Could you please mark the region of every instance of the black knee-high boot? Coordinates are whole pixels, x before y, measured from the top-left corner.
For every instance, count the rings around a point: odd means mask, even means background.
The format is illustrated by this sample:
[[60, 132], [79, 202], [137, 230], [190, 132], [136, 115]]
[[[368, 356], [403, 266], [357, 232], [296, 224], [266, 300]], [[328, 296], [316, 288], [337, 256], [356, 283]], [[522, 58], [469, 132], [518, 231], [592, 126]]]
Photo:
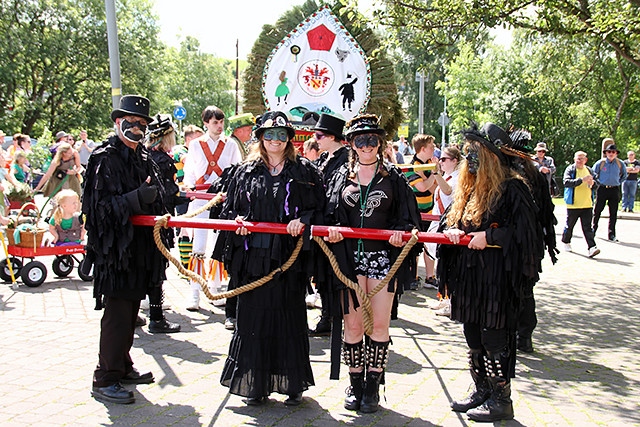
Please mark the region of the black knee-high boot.
[[149, 332], [154, 333], [167, 333], [178, 332], [181, 328], [179, 324], [169, 322], [165, 319], [162, 307], [164, 298], [162, 286], [157, 286], [149, 290], [149, 313], [150, 317], [149, 328]]
[[[363, 393], [364, 385], [364, 372], [363, 370], [359, 372], [349, 372], [350, 380], [350, 386], [347, 390], [347, 394], [344, 405], [345, 409], [355, 411], [359, 409]], [[353, 344], [343, 342], [342, 352], [344, 363], [351, 368], [360, 368], [364, 369], [365, 359], [363, 341]]]
[[379, 395], [379, 386], [384, 377], [384, 370], [388, 361], [388, 353], [389, 341], [383, 342], [378, 342], [368, 338], [366, 343], [367, 363], [367, 369], [376, 368], [381, 368], [383, 371], [375, 371], [367, 370], [365, 382], [365, 386], [360, 407], [360, 411], [366, 413], [372, 413], [378, 411]]
[[505, 351], [499, 354], [489, 353], [485, 356], [486, 364], [487, 378], [491, 388], [491, 395], [483, 404], [467, 412], [468, 417], [472, 420], [482, 422], [490, 422], [513, 419], [514, 413], [512, 404], [509, 373], [511, 360], [509, 353]]
[[466, 412], [470, 409], [478, 407], [488, 399], [491, 393], [491, 388], [488, 380], [486, 374], [484, 358], [482, 349], [470, 349], [468, 354], [470, 370], [470, 373], [474, 382], [472, 391], [468, 396], [461, 400], [452, 402], [451, 406], [453, 411], [460, 412]]

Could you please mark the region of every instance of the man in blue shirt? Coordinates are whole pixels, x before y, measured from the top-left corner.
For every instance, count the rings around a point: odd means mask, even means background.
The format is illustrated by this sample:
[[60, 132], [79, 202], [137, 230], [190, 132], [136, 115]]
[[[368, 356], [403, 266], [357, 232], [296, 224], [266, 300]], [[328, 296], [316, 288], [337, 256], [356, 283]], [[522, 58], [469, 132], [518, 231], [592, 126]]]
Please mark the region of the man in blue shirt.
[[627, 171], [623, 162], [617, 158], [619, 151], [611, 138], [606, 138], [603, 142], [603, 146], [607, 147], [603, 151], [606, 157], [597, 161], [593, 168], [597, 182], [600, 184], [596, 192], [596, 196], [592, 228], [595, 235], [601, 214], [606, 203], [609, 207], [609, 217], [608, 238], [610, 241], [617, 242], [615, 227], [616, 226], [618, 205], [621, 198], [621, 183], [627, 178]]

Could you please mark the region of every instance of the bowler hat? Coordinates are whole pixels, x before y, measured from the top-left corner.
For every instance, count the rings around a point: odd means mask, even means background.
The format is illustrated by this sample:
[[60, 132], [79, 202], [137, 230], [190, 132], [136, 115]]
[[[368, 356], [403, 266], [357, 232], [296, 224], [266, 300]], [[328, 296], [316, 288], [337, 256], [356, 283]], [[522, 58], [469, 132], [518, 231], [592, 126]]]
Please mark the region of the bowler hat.
[[292, 140], [295, 136], [295, 131], [286, 115], [280, 111], [269, 111], [261, 116], [260, 121], [259, 127], [255, 131], [255, 135], [257, 139], [260, 139], [265, 130], [273, 128], [282, 128], [286, 129], [290, 140]]
[[618, 154], [620, 154], [620, 152], [617, 148], [615, 144], [609, 144], [603, 151], [603, 153], [606, 153], [608, 151], [614, 151]]
[[313, 129], [316, 130], [323, 131], [335, 137], [340, 140], [344, 139], [343, 133], [345, 124], [345, 121], [335, 116], [323, 113], [320, 117], [318, 121]]
[[373, 114], [365, 114], [354, 117], [346, 125], [347, 129], [345, 132], [345, 136], [348, 141], [351, 141], [356, 135], [370, 133], [377, 134], [382, 136], [386, 135], [386, 131], [379, 126], [379, 118]]
[[233, 133], [237, 129], [246, 126], [253, 126], [255, 123], [255, 117], [250, 113], [242, 113], [244, 114], [235, 115], [228, 118], [228, 132]]
[[125, 95], [120, 99], [119, 108], [112, 110], [111, 117], [114, 122], [118, 118], [120, 118], [129, 115], [135, 116], [143, 118], [149, 122], [154, 120], [149, 116], [150, 106], [150, 102], [147, 98], [137, 95]]

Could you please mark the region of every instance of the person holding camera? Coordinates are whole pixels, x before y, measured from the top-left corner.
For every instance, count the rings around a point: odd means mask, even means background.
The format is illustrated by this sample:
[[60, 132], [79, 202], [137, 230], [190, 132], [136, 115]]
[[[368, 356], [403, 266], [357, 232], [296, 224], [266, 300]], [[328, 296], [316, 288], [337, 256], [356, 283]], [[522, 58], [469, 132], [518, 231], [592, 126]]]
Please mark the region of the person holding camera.
[[43, 194], [47, 197], [54, 195], [60, 190], [65, 189], [71, 189], [81, 196], [81, 186], [80, 175], [83, 170], [78, 152], [67, 142], [61, 142], [57, 147], [56, 153], [47, 171], [37, 185], [35, 191], [43, 190]]

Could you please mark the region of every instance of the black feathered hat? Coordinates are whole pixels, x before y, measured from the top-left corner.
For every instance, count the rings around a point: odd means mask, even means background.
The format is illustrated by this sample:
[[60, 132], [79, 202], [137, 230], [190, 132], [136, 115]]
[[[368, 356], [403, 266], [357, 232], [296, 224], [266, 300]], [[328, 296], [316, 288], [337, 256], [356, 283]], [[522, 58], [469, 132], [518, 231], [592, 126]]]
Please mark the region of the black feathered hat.
[[386, 131], [378, 125], [380, 121], [376, 115], [372, 114], [362, 114], [351, 119], [346, 125], [347, 129], [344, 134], [347, 140], [351, 141], [356, 135], [370, 133], [377, 134], [383, 137], [386, 135]]
[[265, 130], [273, 128], [285, 128], [291, 141], [295, 136], [295, 131], [286, 115], [280, 111], [270, 111], [263, 114], [260, 118], [259, 127], [255, 131], [255, 135], [257, 139], [260, 139]]
[[150, 139], [156, 139], [175, 131], [175, 126], [171, 120], [171, 116], [167, 114], [157, 114], [153, 120], [148, 126], [149, 136]]
[[501, 152], [500, 147], [504, 145], [509, 146], [513, 143], [512, 142], [507, 133], [500, 127], [492, 123], [485, 124], [481, 130], [478, 129], [476, 123], [472, 122], [471, 127], [462, 131], [463, 136], [467, 139], [479, 142], [487, 148], [500, 159], [503, 164], [507, 164], [507, 160], [503, 153]]

